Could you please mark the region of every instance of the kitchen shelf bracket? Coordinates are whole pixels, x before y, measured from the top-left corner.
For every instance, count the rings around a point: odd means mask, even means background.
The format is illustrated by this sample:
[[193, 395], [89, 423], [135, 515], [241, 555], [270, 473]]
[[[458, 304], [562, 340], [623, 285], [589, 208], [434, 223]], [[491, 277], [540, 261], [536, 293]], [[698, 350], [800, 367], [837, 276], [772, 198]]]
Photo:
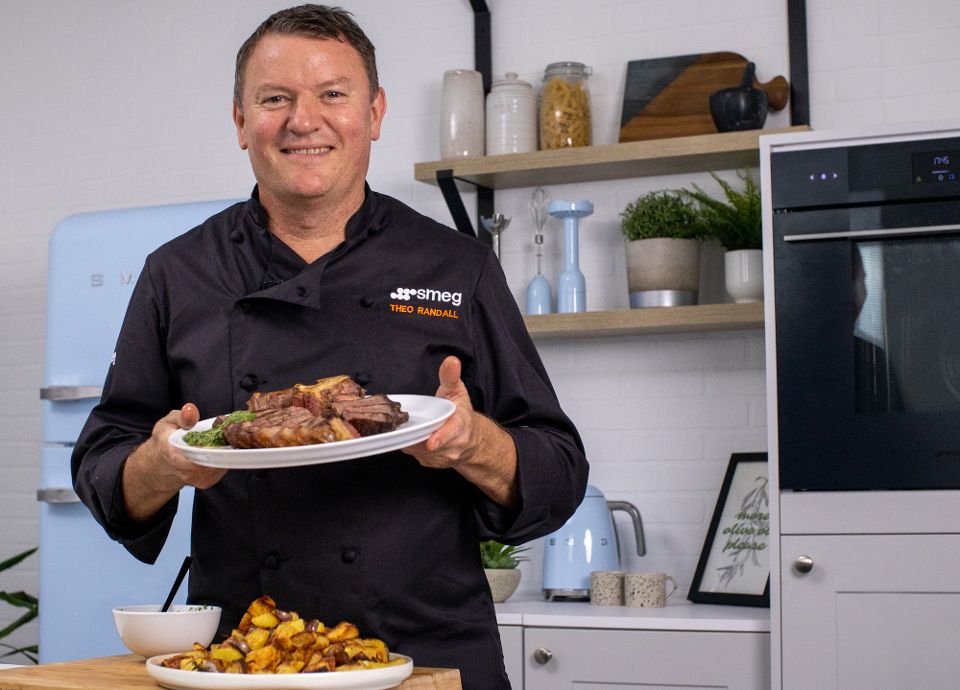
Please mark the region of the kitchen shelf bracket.
[[788, 0], [789, 61], [790, 65], [790, 85], [791, 125], [810, 125], [810, 119], [808, 60], [806, 8], [806, 0]]
[[477, 209], [478, 223], [475, 231], [459, 192], [456, 182], [459, 178], [454, 177], [452, 169], [437, 169], [436, 174], [437, 183], [442, 193], [456, 227], [459, 232], [477, 237], [492, 245], [492, 235], [480, 232], [480, 218], [493, 216], [493, 189], [464, 180], [460, 181], [476, 186], [477, 192]]
[[475, 69], [482, 74], [484, 94], [488, 94], [492, 86], [492, 59], [491, 36], [491, 16], [485, 0], [470, 0], [474, 16], [474, 37]]

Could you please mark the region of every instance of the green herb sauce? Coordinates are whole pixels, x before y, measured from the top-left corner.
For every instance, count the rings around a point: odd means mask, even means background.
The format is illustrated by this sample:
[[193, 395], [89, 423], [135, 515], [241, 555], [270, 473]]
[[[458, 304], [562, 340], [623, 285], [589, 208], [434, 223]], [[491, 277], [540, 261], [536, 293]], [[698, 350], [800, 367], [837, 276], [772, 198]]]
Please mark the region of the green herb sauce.
[[223, 428], [228, 425], [245, 421], [253, 421], [256, 417], [256, 413], [243, 410], [233, 412], [225, 417], [223, 422], [218, 426], [205, 431], [190, 431], [185, 434], [183, 438], [184, 442], [191, 446], [206, 447], [224, 447], [229, 445], [223, 432]]

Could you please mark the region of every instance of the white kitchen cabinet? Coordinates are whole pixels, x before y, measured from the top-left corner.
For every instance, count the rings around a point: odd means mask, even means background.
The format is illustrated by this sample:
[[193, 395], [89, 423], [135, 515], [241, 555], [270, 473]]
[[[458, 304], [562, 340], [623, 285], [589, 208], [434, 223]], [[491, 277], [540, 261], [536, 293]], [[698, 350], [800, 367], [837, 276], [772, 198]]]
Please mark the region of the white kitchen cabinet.
[[771, 524], [776, 524], [780, 539], [772, 542], [771, 562], [780, 564], [772, 571], [771, 614], [773, 686], [774, 690], [915, 690], [953, 690], [960, 687], [960, 510], [958, 491], [782, 492], [771, 514]]
[[503, 651], [506, 672], [514, 690], [523, 690], [523, 628], [519, 625], [498, 625]]
[[578, 690], [607, 688], [655, 690], [659, 688], [728, 688], [732, 690], [768, 690], [770, 686], [769, 610], [761, 608], [696, 604], [678, 601], [658, 609], [592, 606], [588, 603], [513, 600], [496, 606], [507, 669], [514, 690]]
[[[782, 623], [781, 621], [782, 690], [902, 690], [906, 689], [955, 690], [960, 683], [960, 534], [848, 534], [844, 535], [791, 535], [781, 539]], [[798, 557], [807, 557], [813, 564], [807, 573], [798, 572], [793, 563]]]
[[769, 636], [765, 633], [533, 628], [524, 628], [525, 666], [525, 690], [571, 690], [575, 688], [616, 686], [617, 690], [663, 688], [728, 688], [732, 690], [766, 690], [769, 686]]

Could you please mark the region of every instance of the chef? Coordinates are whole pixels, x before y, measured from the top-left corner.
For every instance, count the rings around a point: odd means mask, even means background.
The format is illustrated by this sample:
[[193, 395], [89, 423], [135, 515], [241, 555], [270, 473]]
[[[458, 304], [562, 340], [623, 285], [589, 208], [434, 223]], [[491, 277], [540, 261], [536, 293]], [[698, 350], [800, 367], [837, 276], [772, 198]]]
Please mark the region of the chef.
[[[75, 489], [107, 532], [143, 562], [156, 560], [177, 509], [192, 509], [192, 556], [188, 600], [222, 606], [221, 635], [237, 625], [246, 606], [263, 593], [274, 597], [278, 606], [332, 624], [346, 619], [421, 665], [459, 668], [465, 689], [508, 689], [492, 601], [478, 553], [480, 539], [523, 543], [559, 528], [583, 499], [588, 467], [578, 433], [561, 408], [494, 255], [488, 247], [370, 189], [365, 181], [372, 142], [378, 139], [386, 108], [385, 91], [379, 86], [373, 46], [348, 13], [339, 8], [307, 4], [275, 13], [243, 44], [237, 56], [233, 113], [239, 145], [247, 151], [257, 183], [249, 200], [226, 209], [149, 255], [129, 304], [100, 403], [92, 412], [74, 450], [72, 465]], [[171, 433], [201, 419], [243, 408], [253, 392], [278, 389], [345, 373], [371, 393], [434, 395], [454, 401], [457, 411], [427, 439], [414, 446], [365, 458], [299, 467], [230, 471], [196, 466], [167, 443]], [[178, 506], [179, 490], [196, 486], [194, 506]]]

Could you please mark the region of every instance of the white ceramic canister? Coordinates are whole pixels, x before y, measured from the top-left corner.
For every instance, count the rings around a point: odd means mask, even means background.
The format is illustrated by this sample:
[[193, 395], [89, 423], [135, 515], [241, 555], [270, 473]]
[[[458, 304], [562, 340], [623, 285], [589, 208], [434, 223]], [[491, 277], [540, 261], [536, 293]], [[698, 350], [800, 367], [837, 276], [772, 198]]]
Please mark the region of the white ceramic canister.
[[484, 97], [482, 75], [478, 70], [455, 69], [444, 72], [441, 97], [440, 138], [440, 151], [441, 159], [484, 156], [485, 129], [484, 124]]
[[537, 105], [531, 84], [519, 79], [516, 72], [507, 72], [504, 78], [495, 80], [486, 100], [486, 154], [493, 155], [535, 151], [537, 147]]

